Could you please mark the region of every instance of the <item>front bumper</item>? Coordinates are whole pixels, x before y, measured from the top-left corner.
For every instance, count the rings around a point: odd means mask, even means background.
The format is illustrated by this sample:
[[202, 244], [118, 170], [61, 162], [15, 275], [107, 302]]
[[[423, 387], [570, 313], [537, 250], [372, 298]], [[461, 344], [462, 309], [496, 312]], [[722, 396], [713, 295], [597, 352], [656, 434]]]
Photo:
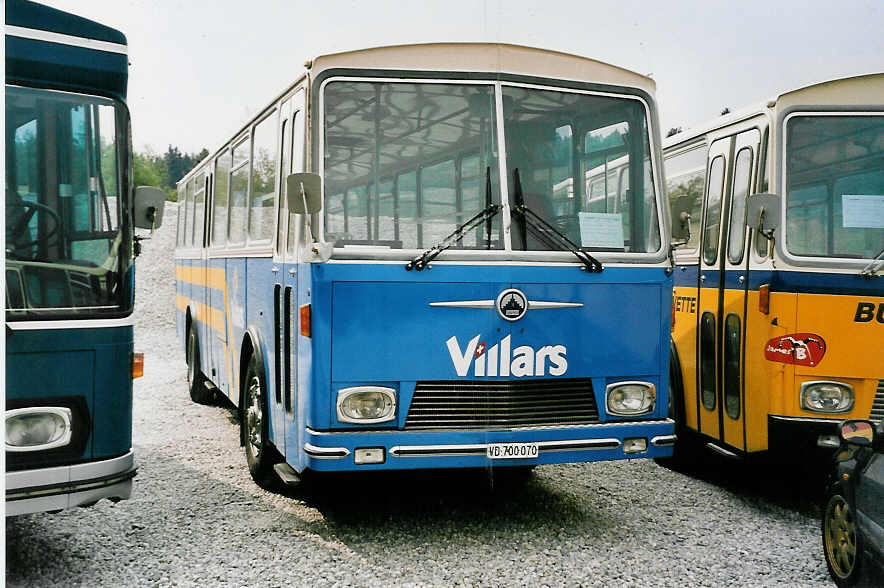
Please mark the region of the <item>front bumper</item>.
[[[566, 428], [528, 428], [494, 431], [373, 431], [323, 432], [307, 429], [303, 450], [305, 467], [318, 471], [346, 471], [370, 469], [415, 469], [534, 465], [671, 456], [675, 442], [674, 421], [670, 419], [647, 421], [618, 422]], [[538, 443], [538, 457], [519, 459], [489, 459], [486, 454], [487, 445], [496, 443]], [[360, 448], [383, 448], [384, 462], [356, 465], [353, 454]], [[637, 453], [624, 452], [624, 439], [646, 439], [647, 450]]]
[[840, 446], [839, 425], [843, 419], [830, 418], [791, 417], [775, 415], [768, 415], [768, 447], [771, 454], [777, 455], [781, 454], [792, 460], [798, 456], [822, 457], [830, 455]]
[[11, 472], [6, 473], [6, 516], [59, 510], [93, 503], [102, 498], [107, 498], [120, 500], [130, 498], [133, 479], [136, 474], [133, 451], [116, 458], [73, 465]]

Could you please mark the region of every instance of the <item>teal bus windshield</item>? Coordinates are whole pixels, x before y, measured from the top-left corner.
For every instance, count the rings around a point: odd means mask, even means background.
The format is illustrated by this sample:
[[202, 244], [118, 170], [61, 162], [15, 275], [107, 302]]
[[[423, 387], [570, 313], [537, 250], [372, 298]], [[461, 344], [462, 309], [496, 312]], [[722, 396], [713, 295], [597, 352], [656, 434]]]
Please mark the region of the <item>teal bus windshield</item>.
[[122, 211], [127, 209], [128, 195], [122, 184], [125, 147], [125, 110], [109, 99], [53, 91], [6, 86], [6, 253], [7, 319], [15, 320], [46, 317], [120, 314], [131, 309], [131, 298], [124, 293], [123, 277], [130, 263], [128, 228]]

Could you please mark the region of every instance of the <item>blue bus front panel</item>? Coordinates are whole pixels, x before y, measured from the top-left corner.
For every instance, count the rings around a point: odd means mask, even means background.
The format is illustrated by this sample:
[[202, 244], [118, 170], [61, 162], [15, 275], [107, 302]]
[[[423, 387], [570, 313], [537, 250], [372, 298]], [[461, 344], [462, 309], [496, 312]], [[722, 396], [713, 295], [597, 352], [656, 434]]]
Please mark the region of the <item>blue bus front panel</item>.
[[[295, 469], [340, 470], [359, 468], [404, 468], [488, 466], [485, 447], [488, 443], [538, 443], [539, 455], [531, 460], [492, 460], [498, 465], [540, 464], [671, 455], [672, 422], [666, 419], [668, 396], [668, 346], [671, 281], [662, 268], [610, 268], [599, 274], [589, 274], [576, 267], [462, 266], [439, 264], [423, 273], [406, 272], [401, 264], [336, 263], [312, 267], [312, 323], [310, 392], [304, 396], [304, 433], [298, 457], [289, 453], [287, 460]], [[339, 421], [336, 404], [339, 390], [359, 386], [381, 386], [397, 390], [395, 419], [382, 424], [362, 425]], [[605, 390], [609, 383], [639, 380], [654, 385], [657, 403], [651, 412], [634, 418], [607, 414]], [[493, 305], [502, 291], [513, 288], [525, 293], [530, 307], [519, 321], [504, 320]], [[356, 448], [384, 448], [384, 463], [357, 467], [352, 458]], [[647, 450], [628, 454], [631, 439], [645, 439]], [[287, 448], [295, 447], [294, 431], [287, 435]]]
[[25, 329], [12, 324], [12, 332], [7, 336], [6, 411], [35, 407], [59, 407], [71, 410], [71, 440], [66, 446], [40, 451], [6, 452], [7, 514], [20, 514], [67, 507], [94, 501], [101, 497], [128, 498], [135, 469], [132, 452], [132, 371], [133, 331], [131, 326], [91, 328]]

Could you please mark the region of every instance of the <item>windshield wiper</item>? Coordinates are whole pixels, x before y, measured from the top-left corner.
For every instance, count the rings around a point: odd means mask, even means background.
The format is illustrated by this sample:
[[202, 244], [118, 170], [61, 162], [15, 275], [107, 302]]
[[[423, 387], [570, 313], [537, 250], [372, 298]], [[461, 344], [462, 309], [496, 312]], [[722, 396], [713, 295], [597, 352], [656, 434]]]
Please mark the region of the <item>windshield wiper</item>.
[[405, 269], [409, 271], [413, 269], [421, 271], [436, 257], [455, 243], [461, 240], [466, 233], [479, 226], [484, 222], [486, 235], [486, 250], [491, 248], [492, 219], [503, 206], [491, 203], [492, 191], [490, 173], [490, 167], [486, 167], [486, 207], [468, 220], [455, 228], [447, 237], [406, 264]]
[[518, 168], [514, 168], [514, 193], [515, 205], [513, 209], [519, 216], [523, 250], [527, 250], [527, 231], [531, 233], [552, 250], [567, 250], [574, 254], [581, 262], [586, 270], [590, 272], [600, 272], [604, 269], [601, 263], [589, 253], [583, 250], [575, 244], [565, 235], [525, 205], [523, 192]]
[[866, 267], [861, 270], [859, 275], [865, 278], [877, 277], [878, 266], [883, 260], [881, 259], [884, 254], [884, 249], [882, 249], [872, 260]]

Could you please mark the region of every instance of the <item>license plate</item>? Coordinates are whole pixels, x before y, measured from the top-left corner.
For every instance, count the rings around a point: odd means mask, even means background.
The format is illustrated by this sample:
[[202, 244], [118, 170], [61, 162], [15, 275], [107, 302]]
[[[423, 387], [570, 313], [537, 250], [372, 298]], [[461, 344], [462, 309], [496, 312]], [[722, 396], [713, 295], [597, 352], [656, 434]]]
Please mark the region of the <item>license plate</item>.
[[537, 458], [539, 451], [537, 443], [500, 443], [498, 444], [491, 444], [487, 445], [486, 454], [489, 459], [524, 459]]

